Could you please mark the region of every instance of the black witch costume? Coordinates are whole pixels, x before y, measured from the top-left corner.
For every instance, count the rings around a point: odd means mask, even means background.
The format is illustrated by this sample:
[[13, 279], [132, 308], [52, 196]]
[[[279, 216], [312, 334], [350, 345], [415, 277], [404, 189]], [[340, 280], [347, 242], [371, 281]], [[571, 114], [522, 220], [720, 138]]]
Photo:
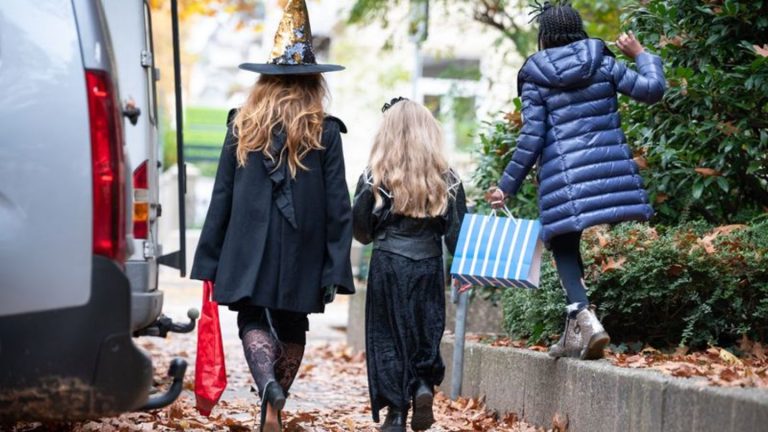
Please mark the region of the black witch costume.
[[371, 172], [367, 169], [360, 178], [356, 189], [353, 215], [354, 237], [364, 244], [373, 243], [373, 251], [370, 263], [366, 304], [366, 349], [370, 396], [374, 421], [379, 422], [379, 410], [386, 406], [406, 413], [417, 386], [424, 382], [430, 387], [438, 385], [443, 381], [445, 367], [440, 354], [440, 342], [445, 328], [445, 283], [442, 239], [451, 255], [455, 250], [462, 220], [466, 212], [464, 189], [457, 175], [451, 170], [445, 177], [450, 190], [447, 210], [440, 217], [414, 218], [392, 212], [392, 194], [382, 187], [379, 191], [384, 203], [376, 208]]
[[[215, 281], [213, 300], [238, 312], [237, 321], [247, 361], [262, 398], [262, 428], [266, 401], [279, 411], [285, 402], [285, 397], [298, 371], [304, 352], [309, 313], [320, 313], [335, 294], [354, 294], [354, 287], [350, 259], [352, 235], [351, 207], [345, 173], [341, 136], [347, 130], [342, 121], [329, 115], [324, 119], [321, 140], [322, 149], [309, 151], [300, 162], [307, 168], [298, 170], [293, 178], [290, 173], [285, 149], [286, 133], [281, 127], [272, 131], [268, 157], [261, 151], [249, 152], [245, 166], [238, 166], [236, 152], [238, 142], [233, 123], [237, 111], [231, 110], [228, 117], [228, 128], [220, 158], [210, 205], [195, 256], [190, 278]], [[306, 6], [303, 0], [290, 0], [287, 6], [276, 37], [272, 60], [267, 64], [241, 64], [242, 69], [273, 75], [299, 75], [342, 70], [341, 66], [316, 64], [311, 44], [312, 40]]]

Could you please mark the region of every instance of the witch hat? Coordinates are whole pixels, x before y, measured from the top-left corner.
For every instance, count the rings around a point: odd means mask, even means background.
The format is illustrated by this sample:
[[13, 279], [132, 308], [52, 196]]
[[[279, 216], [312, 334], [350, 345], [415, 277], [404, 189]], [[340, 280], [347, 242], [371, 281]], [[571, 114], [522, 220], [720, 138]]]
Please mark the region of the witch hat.
[[289, 0], [286, 6], [274, 40], [274, 46], [268, 63], [243, 63], [238, 68], [267, 75], [290, 75], [313, 74], [343, 70], [344, 66], [327, 64], [317, 64], [312, 44], [312, 36], [308, 12], [305, 0]]

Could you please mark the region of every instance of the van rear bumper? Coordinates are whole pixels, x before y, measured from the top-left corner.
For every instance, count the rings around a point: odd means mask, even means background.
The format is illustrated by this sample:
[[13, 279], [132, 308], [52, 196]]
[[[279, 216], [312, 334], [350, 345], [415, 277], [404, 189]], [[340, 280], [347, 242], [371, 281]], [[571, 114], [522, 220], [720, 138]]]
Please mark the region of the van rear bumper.
[[110, 260], [99, 256], [93, 256], [90, 302], [83, 306], [28, 314], [0, 317], [0, 422], [23, 420], [71, 420], [99, 417], [138, 409], [147, 402], [152, 382], [152, 366], [150, 358], [133, 344], [131, 333], [131, 294], [128, 280], [122, 270]]

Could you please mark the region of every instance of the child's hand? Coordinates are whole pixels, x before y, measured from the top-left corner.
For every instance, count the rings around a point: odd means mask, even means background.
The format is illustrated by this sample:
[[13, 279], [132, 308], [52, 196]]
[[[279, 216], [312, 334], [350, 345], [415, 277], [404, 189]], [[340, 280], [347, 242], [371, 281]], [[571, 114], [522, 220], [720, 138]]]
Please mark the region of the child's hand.
[[643, 52], [644, 52], [644, 48], [640, 42], [636, 38], [633, 32], [630, 31], [629, 33], [624, 33], [620, 35], [616, 43], [619, 49], [627, 56], [633, 59]]
[[492, 187], [486, 192], [485, 197], [486, 201], [490, 204], [493, 209], [499, 209], [504, 207], [504, 202], [506, 197], [503, 191], [497, 187]]

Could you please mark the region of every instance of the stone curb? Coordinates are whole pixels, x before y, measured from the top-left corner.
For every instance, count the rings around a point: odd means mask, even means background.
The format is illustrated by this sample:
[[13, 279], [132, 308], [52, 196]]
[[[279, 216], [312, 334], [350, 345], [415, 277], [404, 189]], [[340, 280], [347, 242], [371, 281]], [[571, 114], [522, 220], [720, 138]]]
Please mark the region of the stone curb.
[[[701, 380], [670, 377], [654, 371], [614, 367], [606, 361], [581, 361], [570, 359], [553, 360], [544, 353], [514, 348], [494, 347], [468, 341], [465, 346], [464, 371], [462, 382], [462, 395], [472, 397], [484, 396], [488, 408], [502, 413], [513, 412], [529, 423], [543, 427], [551, 427], [554, 416], [558, 414], [569, 421], [568, 432], [768, 432], [768, 390], [708, 387]], [[441, 349], [447, 370], [441, 389], [449, 395], [451, 386], [451, 362], [453, 350], [453, 336], [445, 336]]]

